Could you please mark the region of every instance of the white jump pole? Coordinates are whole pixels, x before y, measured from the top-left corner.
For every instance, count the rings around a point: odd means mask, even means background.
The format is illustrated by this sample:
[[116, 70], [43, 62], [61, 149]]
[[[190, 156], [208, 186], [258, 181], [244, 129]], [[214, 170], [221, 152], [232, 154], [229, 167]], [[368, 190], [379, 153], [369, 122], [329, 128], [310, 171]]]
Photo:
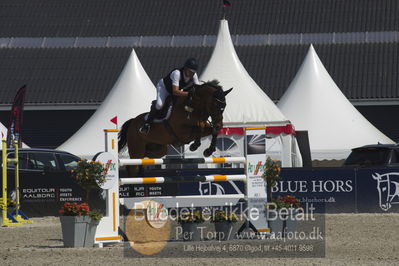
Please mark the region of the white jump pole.
[[176, 158], [168, 159], [119, 159], [119, 165], [122, 166], [133, 165], [131, 166], [146, 165], [152, 165], [175, 164], [209, 164], [213, 163], [217, 164], [222, 163], [246, 163], [246, 157], [218, 157], [216, 158], [196, 158], [180, 159]]

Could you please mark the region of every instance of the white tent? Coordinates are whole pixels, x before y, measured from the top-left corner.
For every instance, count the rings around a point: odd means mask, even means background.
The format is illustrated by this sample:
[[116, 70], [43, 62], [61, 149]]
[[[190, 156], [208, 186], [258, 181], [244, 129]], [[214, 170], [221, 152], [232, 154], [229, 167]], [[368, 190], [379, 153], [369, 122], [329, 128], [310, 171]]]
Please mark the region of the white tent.
[[218, 79], [225, 90], [233, 87], [233, 91], [227, 96], [227, 106], [224, 115], [224, 124], [227, 126], [241, 126], [281, 124], [285, 124], [289, 122], [277, 107], [255, 82], [250, 76], [240, 61], [237, 55], [232, 42], [228, 26], [227, 20], [221, 20], [216, 44], [212, 55], [208, 64], [200, 77], [200, 80], [209, 81], [209, 80]]
[[126, 121], [136, 116], [141, 113], [149, 111], [151, 101], [155, 99], [156, 95], [156, 89], [143, 68], [134, 50], [132, 50], [131, 54], [124, 68], [114, 86], [100, 106], [87, 122], [70, 138], [57, 149], [59, 149], [67, 151], [84, 158], [91, 158], [97, 153], [104, 150], [104, 130], [116, 127], [110, 120], [116, 116], [118, 120], [118, 128]]
[[7, 138], [7, 134], [8, 130], [0, 121], [0, 128], [1, 138]]
[[[232, 92], [226, 96], [227, 106], [223, 114], [225, 127], [237, 127], [284, 126], [290, 123], [277, 107], [255, 82], [250, 76], [240, 61], [237, 55], [232, 42], [227, 21], [221, 20], [216, 44], [209, 62], [199, 80], [207, 81], [215, 79], [219, 80], [225, 91], [233, 86]], [[302, 161], [295, 137], [289, 134], [282, 133], [272, 137], [280, 143], [281, 151], [281, 158], [283, 166], [302, 166]], [[231, 148], [229, 153], [237, 152]], [[235, 147], [240, 148], [239, 143]], [[266, 146], [266, 154], [268, 154], [267, 148]], [[206, 147], [206, 143], [202, 147]]]
[[368, 144], [385, 143], [393, 143], [393, 141], [387, 137], [376, 128], [358, 112], [356, 108], [350, 103], [337, 86], [326, 70], [316, 53], [312, 45], [309, 50], [298, 72], [288, 88], [280, 100], [278, 106], [285, 116], [291, 120], [295, 126], [297, 130], [308, 130], [312, 159], [342, 159], [346, 158], [352, 148]]

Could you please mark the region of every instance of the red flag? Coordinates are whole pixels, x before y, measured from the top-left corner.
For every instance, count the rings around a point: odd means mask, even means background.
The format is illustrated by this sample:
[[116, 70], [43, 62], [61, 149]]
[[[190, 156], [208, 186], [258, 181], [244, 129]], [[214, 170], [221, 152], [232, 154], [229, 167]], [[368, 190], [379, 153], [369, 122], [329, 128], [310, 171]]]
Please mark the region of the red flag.
[[116, 125], [117, 125], [117, 116], [115, 116], [115, 117], [110, 120], [110, 121]]
[[14, 99], [14, 100], [11, 111], [10, 124], [8, 130], [7, 139], [7, 143], [8, 147], [12, 147], [13, 143], [14, 140], [18, 141], [18, 144], [20, 148], [21, 146], [21, 135], [22, 117], [24, 105], [24, 100], [26, 89], [26, 85], [23, 85], [18, 91]]
[[223, 0], [223, 3], [224, 7], [230, 7], [231, 5], [231, 3], [227, 0]]

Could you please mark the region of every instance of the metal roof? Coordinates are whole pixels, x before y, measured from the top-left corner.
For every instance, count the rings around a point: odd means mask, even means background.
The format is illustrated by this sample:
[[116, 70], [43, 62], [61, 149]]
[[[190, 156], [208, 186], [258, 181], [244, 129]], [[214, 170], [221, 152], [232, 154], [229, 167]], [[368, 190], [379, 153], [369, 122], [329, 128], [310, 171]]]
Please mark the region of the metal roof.
[[[70, 106], [100, 104], [105, 98], [117, 79], [128, 58], [131, 48], [38, 48], [20, 49], [0, 49], [0, 104], [10, 105], [18, 88], [24, 84], [28, 86], [26, 101], [27, 106], [32, 105], [49, 105], [53, 106], [62, 105]], [[399, 88], [398, 63], [399, 45], [395, 43], [385, 43], [383, 44], [335, 44], [315, 45], [315, 49], [323, 63], [333, 79], [346, 96], [353, 101], [379, 101], [381, 105], [385, 101], [397, 101], [399, 97]], [[277, 46], [242, 46], [236, 47], [237, 53], [247, 71], [272, 100], [278, 100], [282, 95], [294, 77], [306, 54], [309, 45], [279, 45]], [[154, 84], [174, 67], [180, 67], [187, 57], [197, 57], [201, 65], [200, 73], [207, 63], [212, 52], [212, 47], [136, 47], [136, 52], [144, 68]]]
[[11, 103], [14, 97], [16, 92], [23, 84], [27, 84], [27, 90], [25, 100], [26, 104], [50, 104], [54, 105], [61, 104], [97, 104], [103, 100], [118, 77], [129, 55], [130, 49], [125, 48], [109, 49], [103, 48], [51, 49], [42, 49], [0, 49], [0, 78], [1, 82], [0, 89], [2, 92], [0, 96], [0, 104], [4, 104]]
[[[187, 35], [216, 35], [218, 26], [217, 22], [222, 16], [222, 0], [175, 0], [171, 1], [159, 0], [119, 0], [115, 1], [103, 0], [1, 0], [0, 5], [0, 37], [65, 37], [88, 36], [139, 36], [143, 35], [152, 36]], [[399, 31], [399, 2], [395, 0], [277, 0], [230, 0], [233, 6], [226, 8], [226, 16], [230, 23], [230, 30], [231, 34], [300, 33], [355, 32], [378, 31]]]

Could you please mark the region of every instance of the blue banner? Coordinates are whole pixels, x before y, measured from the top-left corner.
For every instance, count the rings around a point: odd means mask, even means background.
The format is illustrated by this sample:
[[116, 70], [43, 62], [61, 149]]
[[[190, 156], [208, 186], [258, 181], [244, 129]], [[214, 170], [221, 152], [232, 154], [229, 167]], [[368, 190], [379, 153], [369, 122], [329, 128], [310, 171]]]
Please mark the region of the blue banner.
[[311, 169], [307, 170], [303, 169], [294, 169], [284, 168], [281, 173], [281, 179], [278, 183], [272, 190], [272, 197], [274, 198], [278, 196], [293, 195], [299, 199], [302, 205], [306, 206], [306, 203], [311, 203], [319, 209], [326, 208], [326, 212], [330, 213], [347, 212], [356, 212], [356, 179], [354, 169], [341, 169], [337, 168], [333, 169], [330, 168], [326, 169]]
[[353, 168], [349, 169], [337, 168], [316, 168], [307, 170], [303, 169], [292, 169], [286, 168], [282, 170], [281, 179], [277, 185], [273, 188], [272, 193], [273, 197], [288, 195], [295, 195], [303, 204], [312, 202], [316, 206], [325, 203], [326, 213], [349, 213], [353, 212], [370, 213], [399, 212], [399, 169], [361, 169]]
[[[399, 169], [322, 168], [305, 169], [301, 168], [284, 168], [281, 172], [281, 179], [278, 183], [272, 190], [272, 197], [275, 198], [279, 196], [293, 195], [299, 199], [303, 207], [312, 203], [318, 210], [322, 210], [328, 213], [374, 213], [399, 212]], [[189, 183], [138, 185], [134, 186], [134, 190], [127, 194], [124, 190], [126, 186], [121, 187], [121, 197], [153, 196], [155, 190], [160, 194], [157, 196], [210, 195], [216, 195], [245, 193], [245, 182], [191, 182]]]

